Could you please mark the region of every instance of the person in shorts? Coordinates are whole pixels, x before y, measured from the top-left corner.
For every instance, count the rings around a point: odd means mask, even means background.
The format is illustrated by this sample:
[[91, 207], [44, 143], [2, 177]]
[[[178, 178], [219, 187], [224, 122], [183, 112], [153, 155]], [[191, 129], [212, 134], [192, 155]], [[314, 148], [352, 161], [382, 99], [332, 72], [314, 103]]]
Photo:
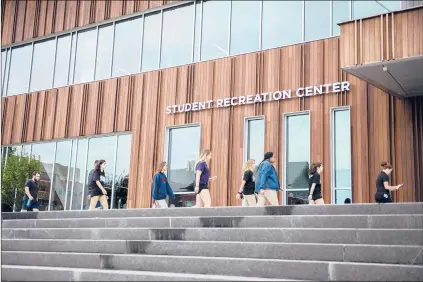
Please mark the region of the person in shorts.
[[375, 201], [378, 203], [391, 203], [392, 201], [390, 193], [390, 191], [395, 191], [399, 189], [402, 185], [392, 186], [389, 185], [389, 176], [391, 173], [393, 169], [392, 165], [388, 163], [385, 161], [381, 162], [382, 170], [379, 174], [376, 180], [376, 186]]
[[239, 191], [236, 197], [238, 199], [242, 199], [242, 206], [257, 206], [257, 202], [255, 192], [255, 178], [254, 174], [256, 168], [254, 159], [249, 159], [244, 166], [243, 171], [243, 177]]
[[195, 171], [196, 171], [195, 178], [195, 188], [194, 190], [197, 195], [196, 198], [196, 203], [195, 207], [211, 207], [211, 198], [209, 190], [209, 182], [216, 179], [216, 177], [210, 177], [209, 163], [212, 157], [211, 150], [205, 149], [200, 156], [199, 160], [197, 161]]
[[316, 162], [311, 165], [309, 172], [310, 176], [309, 177], [309, 197], [308, 195], [309, 204], [315, 204], [320, 205], [324, 204], [324, 201], [322, 196], [321, 181], [321, 174], [323, 171], [323, 164], [320, 162]]
[[39, 206], [37, 195], [38, 197], [38, 183], [40, 179], [40, 173], [38, 172], [33, 172], [32, 177], [32, 178], [27, 180], [24, 187], [25, 191], [25, 194], [23, 198], [21, 211], [33, 211], [38, 212], [40, 208], [40, 204]]

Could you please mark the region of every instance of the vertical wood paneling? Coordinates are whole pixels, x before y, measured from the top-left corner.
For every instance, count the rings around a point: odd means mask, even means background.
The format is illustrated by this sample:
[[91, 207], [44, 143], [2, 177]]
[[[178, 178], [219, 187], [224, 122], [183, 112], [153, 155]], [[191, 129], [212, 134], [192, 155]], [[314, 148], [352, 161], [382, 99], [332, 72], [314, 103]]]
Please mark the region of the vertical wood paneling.
[[46, 22], [45, 24], [44, 35], [48, 35], [53, 33], [54, 31], [55, 18], [56, 8], [56, 0], [52, 1], [45, 1], [47, 2]]
[[79, 27], [84, 26], [90, 24], [90, 15], [91, 17], [93, 6], [92, 8], [93, 1], [89, 1], [88, 0], [84, 1], [80, 1], [78, 9], [78, 21], [77, 26]]
[[78, 137], [81, 133], [80, 131], [81, 127], [82, 115], [86, 113], [83, 112], [84, 90], [84, 84], [80, 84], [72, 87], [70, 95], [69, 113], [67, 137]]
[[[177, 84], [175, 100], [175, 104], [182, 104], [188, 102], [188, 94], [191, 89], [192, 91], [191, 85], [192, 87], [192, 82], [191, 75], [193, 71], [193, 66], [184, 66], [179, 68], [178, 68], [176, 85]], [[181, 114], [177, 115], [173, 115], [169, 116], [170, 120], [174, 124], [185, 124], [187, 121], [187, 114]]]
[[12, 43], [14, 31], [14, 27], [15, 17], [16, 16], [15, 11], [17, 3], [16, 1], [5, 1], [1, 3], [5, 5], [5, 9], [4, 16], [2, 19], [2, 45], [8, 44]]
[[113, 132], [114, 126], [115, 117], [116, 103], [117, 79], [110, 79], [112, 80], [107, 80], [103, 82], [103, 92], [99, 96], [101, 101], [100, 105], [101, 109], [101, 118], [99, 128], [99, 132], [104, 133], [108, 133]]
[[127, 15], [135, 12], [135, 1], [125, 1], [125, 9], [124, 14]]
[[45, 100], [46, 98], [45, 106], [44, 121], [42, 131], [42, 140], [49, 140], [53, 139], [53, 136], [55, 124], [55, 118], [57, 103], [56, 105], [57, 99], [57, 89], [53, 90], [46, 91], [46, 93]]
[[42, 133], [45, 122], [44, 117], [44, 113], [46, 109], [45, 104], [46, 106], [46, 91], [42, 91], [37, 94], [37, 102], [36, 109], [37, 107], [36, 114], [36, 120], [34, 128], [34, 134], [33, 141], [40, 141], [42, 137]]
[[127, 119], [128, 119], [129, 111], [128, 105], [130, 96], [130, 79], [134, 77], [126, 76], [118, 79], [117, 111], [115, 123], [115, 131], [125, 131], [126, 129]]
[[[82, 13], [88, 13], [89, 16], [90, 7], [86, 5], [88, 4], [89, 6], [90, 2], [91, 1], [66, 1], [65, 19], [64, 22], [64, 30], [71, 29], [75, 28], [78, 25], [76, 25], [78, 18], [78, 13], [80, 17], [82, 16], [78, 12], [78, 5], [83, 6], [86, 8]], [[85, 24], [88, 24], [88, 20], [87, 23]]]
[[29, 105], [28, 110], [29, 112], [27, 118], [27, 124], [25, 138], [26, 136], [25, 142], [32, 142], [34, 139], [34, 131], [36, 122], [40, 122], [36, 120], [37, 114], [38, 97], [39, 93], [31, 93], [29, 99]]
[[[229, 167], [229, 161], [231, 157], [229, 153], [230, 131], [230, 125], [232, 120], [231, 109], [229, 108], [214, 108], [212, 112], [212, 131], [213, 137], [211, 142], [212, 158], [210, 165], [211, 176], [218, 176], [216, 181], [210, 183], [210, 190], [213, 206], [227, 206], [227, 201], [228, 185], [230, 180]], [[213, 78], [213, 100], [228, 98], [232, 96], [231, 89], [231, 82], [232, 60], [217, 60], [215, 64]]]
[[22, 134], [24, 123], [26, 99], [27, 94], [23, 95], [19, 95], [16, 97], [15, 110], [14, 108], [13, 122], [11, 139], [11, 143], [21, 143], [22, 141]]
[[[37, 31], [36, 36], [38, 37], [42, 36], [46, 34], [46, 23], [47, 19], [48, 11], [47, 9], [49, 5], [47, 4], [50, 2], [43, 0], [39, 0], [38, 2], [39, 8], [40, 6], [39, 11], [38, 18], [34, 20], [37, 22]], [[50, 1], [51, 4], [54, 1]]]
[[99, 107], [101, 106], [99, 101], [100, 83], [102, 82], [96, 82], [88, 85], [88, 89], [86, 93], [87, 97], [86, 100], [86, 104], [83, 106], [86, 108], [85, 117], [85, 124], [84, 135], [91, 135], [96, 134], [97, 126], [97, 120], [100, 119], [99, 112], [100, 114]]
[[12, 135], [14, 123], [14, 115], [17, 96], [11, 96], [6, 99], [6, 111], [4, 115], [2, 116], [4, 117], [2, 137], [2, 144], [11, 144]]
[[14, 42], [19, 42], [23, 40], [24, 36], [24, 29], [26, 22], [26, 11], [27, 1], [18, 1], [17, 18], [16, 17], [14, 36]]
[[110, 18], [115, 18], [121, 16], [122, 16], [123, 8], [123, 1], [111, 1], [110, 14]]
[[149, 9], [151, 9], [159, 7], [163, 5], [164, 5], [163, 0], [156, 0], [152, 1], [150, 0], [149, 3]]
[[[74, 3], [76, 1], [56, 0], [56, 6], [54, 20], [54, 32], [58, 32], [63, 31], [65, 26], [66, 8], [68, 2], [70, 2]], [[73, 22], [75, 19], [70, 18], [69, 20], [71, 23], [73, 19]]]
[[24, 33], [23, 40], [33, 39], [34, 35], [34, 31], [35, 21], [36, 11], [37, 1], [27, 1], [27, 3], [25, 19]]
[[67, 118], [68, 110], [69, 104], [68, 106], [69, 98], [69, 87], [65, 87], [57, 89], [57, 104], [59, 108], [60, 109], [56, 110], [55, 117], [54, 135], [54, 139], [65, 138], [66, 136], [66, 129], [68, 122]]
[[106, 2], [108, 1], [102, 0], [97, 0], [99, 1], [95, 1], [95, 22], [98, 22], [104, 20], [105, 18]]

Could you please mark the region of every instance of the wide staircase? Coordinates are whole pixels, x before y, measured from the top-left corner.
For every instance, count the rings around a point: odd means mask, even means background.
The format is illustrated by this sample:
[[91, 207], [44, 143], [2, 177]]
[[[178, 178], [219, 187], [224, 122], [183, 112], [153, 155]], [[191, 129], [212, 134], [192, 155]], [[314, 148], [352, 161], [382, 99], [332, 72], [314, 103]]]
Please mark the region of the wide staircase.
[[194, 208], [111, 210], [103, 211], [78, 211], [27, 213], [2, 213], [2, 281], [263, 281], [308, 280], [423, 281], [423, 203], [377, 205], [379, 204], [308, 206], [287, 206], [258, 208], [228, 207], [202, 209]]

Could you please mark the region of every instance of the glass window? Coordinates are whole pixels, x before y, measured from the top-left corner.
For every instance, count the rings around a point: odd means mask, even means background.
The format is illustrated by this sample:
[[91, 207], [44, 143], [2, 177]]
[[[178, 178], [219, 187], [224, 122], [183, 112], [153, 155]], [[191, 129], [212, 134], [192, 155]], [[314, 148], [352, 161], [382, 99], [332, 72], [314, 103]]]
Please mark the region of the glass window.
[[352, 200], [352, 196], [351, 189], [336, 189], [335, 192], [335, 204], [344, 204], [346, 199], [348, 198], [350, 201], [351, 204]]
[[161, 18], [161, 14], [150, 15], [145, 17], [144, 29], [143, 34], [143, 39], [142, 62], [142, 72], [151, 70], [158, 69], [158, 64], [160, 43], [161, 35], [160, 36]]
[[245, 162], [250, 159], [254, 159], [257, 164], [263, 159], [264, 153], [264, 142], [265, 126], [264, 119], [253, 119], [251, 120], [247, 120], [247, 131], [246, 158]]
[[65, 86], [68, 84], [69, 63], [70, 59], [71, 39], [71, 35], [66, 35], [58, 38], [57, 44], [56, 59], [55, 63], [54, 80], [54, 88]]
[[350, 19], [350, 2], [348, 1], [333, 1], [332, 14], [332, 35], [335, 36], [340, 34], [340, 28], [338, 24], [339, 23], [346, 21]]
[[197, 1], [196, 6], [195, 26], [195, 30], [194, 49], [194, 61], [196, 62], [200, 60], [200, 50], [201, 32], [201, 28], [202, 14], [201, 16], [202, 10], [202, 6], [201, 1]]
[[162, 68], [186, 64], [192, 61], [193, 28], [193, 19], [194, 13], [193, 6], [190, 5], [170, 10], [164, 12], [163, 17], [162, 45], [161, 48], [161, 58], [160, 62]]
[[113, 42], [113, 25], [109, 25], [105, 26], [99, 27], [98, 36], [97, 53], [95, 79], [98, 80], [104, 79], [110, 77], [111, 65], [112, 54]]
[[260, 9], [261, 1], [232, 1], [231, 29], [230, 54], [239, 54], [246, 53], [259, 50], [260, 30]]
[[69, 164], [71, 151], [71, 147], [72, 141], [62, 141], [58, 142], [57, 141], [56, 158], [54, 168], [53, 184], [51, 209], [54, 210], [64, 210], [66, 198], [66, 193], [68, 178]]
[[[139, 72], [142, 36], [142, 18], [137, 18], [128, 20], [116, 23], [115, 37], [114, 42], [113, 66], [112, 75], [114, 77], [128, 75]], [[159, 30], [157, 28], [155, 36], [159, 39]], [[156, 51], [158, 53], [158, 46]]]
[[28, 92], [30, 69], [32, 50], [32, 45], [28, 45], [12, 49], [11, 57], [11, 61], [8, 81], [7, 92], [7, 96], [13, 95], [20, 94]]
[[1, 53], [1, 72], [2, 86], [4, 79], [3, 81], [5, 71], [6, 61], [6, 50], [3, 50]]
[[305, 41], [309, 41], [324, 38], [330, 37], [330, 1], [305, 1]]
[[[306, 203], [308, 192], [308, 182], [309, 178], [308, 174], [310, 154], [310, 125], [309, 114], [298, 114], [294, 115], [290, 115], [285, 117], [285, 136], [284, 140], [286, 140], [285, 156], [285, 182], [287, 203], [300, 203], [298, 202]], [[302, 190], [302, 193], [297, 192]]]
[[[200, 126], [190, 126], [192, 127], [171, 128], [168, 132], [168, 149], [167, 153], [168, 157], [168, 170], [167, 174], [169, 183], [175, 193], [193, 192], [193, 184], [195, 172], [195, 164], [199, 156], [200, 148]], [[171, 201], [170, 204], [174, 204], [176, 207], [195, 206], [195, 195], [190, 195], [188, 196], [178, 196], [175, 201]]]
[[385, 8], [386, 12], [394, 11], [402, 9], [401, 8], [401, 1], [397, 0], [398, 1], [389, 1], [384, 0], [386, 1], [377, 1], [379, 4]]
[[8, 78], [9, 70], [10, 52], [10, 50], [4, 50], [2, 53], [2, 75], [1, 86], [2, 96], [6, 96], [6, 86]]
[[302, 1], [263, 1], [262, 48], [267, 49], [283, 46], [300, 42], [302, 41]]
[[76, 46], [76, 41], [77, 37], [76, 33], [73, 33], [72, 36], [71, 49], [70, 62], [69, 75], [69, 79], [68, 80], [70, 85], [72, 83], [74, 75], [75, 67]]
[[52, 88], [53, 74], [55, 55], [56, 43], [56, 39], [52, 39], [43, 42], [35, 43], [34, 46], [32, 66], [30, 87], [30, 91], [33, 92]]
[[[333, 110], [333, 158], [334, 162], [332, 172], [334, 179], [334, 189], [345, 188], [351, 189], [351, 146], [350, 123], [350, 113], [349, 109]], [[338, 196], [334, 197], [337, 198]]]
[[89, 189], [89, 177], [90, 171], [94, 168], [94, 164], [95, 160], [105, 160], [107, 164], [105, 171], [105, 178], [106, 178], [104, 187], [107, 191], [109, 207], [110, 207], [111, 196], [112, 188], [112, 183], [114, 171], [114, 162], [115, 154], [116, 140], [117, 136], [110, 136], [106, 137], [89, 138], [89, 146], [87, 164], [87, 168], [85, 176], [86, 185], [84, 191], [84, 205], [83, 209], [89, 209], [89, 202], [87, 197]]
[[385, 8], [376, 1], [353, 1], [353, 17], [354, 19], [358, 19], [375, 15], [388, 12]]
[[32, 156], [40, 161], [42, 166], [41, 171], [41, 177], [39, 183], [38, 202], [40, 205], [40, 211], [48, 211], [49, 202], [50, 190], [51, 185], [54, 159], [54, 154], [52, 149], [55, 145], [55, 142], [50, 142], [46, 143], [32, 144]]
[[92, 29], [86, 31], [78, 32], [77, 38], [76, 55], [75, 65], [74, 82], [75, 84], [87, 82], [94, 80], [95, 54], [96, 50], [96, 33], [97, 33], [96, 29]]
[[[84, 183], [86, 178], [85, 174], [86, 166], [85, 168], [86, 163], [88, 144], [88, 139], [81, 139], [77, 141], [76, 163], [72, 159], [72, 166], [74, 166], [71, 172], [72, 184], [71, 201], [70, 205], [72, 210], [81, 210], [81, 206], [82, 200], [86, 201], [86, 196], [83, 200]], [[87, 164], [87, 168], [91, 168], [94, 164], [89, 164], [89, 167]]]
[[[66, 198], [64, 203], [65, 205], [65, 210], [70, 210], [71, 208], [71, 203], [73, 184], [73, 179], [75, 168], [75, 164], [77, 149], [77, 140], [76, 140], [75, 140], [69, 142], [72, 142], [72, 146], [71, 157], [69, 165], [70, 165], [69, 169], [67, 185], [66, 190]], [[79, 200], [80, 201], [81, 200], [81, 196], [80, 195]]]
[[115, 186], [114, 187], [115, 191], [114, 196], [114, 200], [112, 208], [122, 209], [126, 207], [128, 188], [129, 177], [130, 163], [131, 139], [132, 136], [130, 134], [126, 135], [119, 135], [118, 138], [117, 156], [116, 161], [116, 168], [114, 182]]
[[230, 1], [207, 1], [203, 3], [202, 19], [201, 52], [201, 60], [210, 60], [230, 55], [229, 54], [228, 46], [229, 28], [229, 21]]

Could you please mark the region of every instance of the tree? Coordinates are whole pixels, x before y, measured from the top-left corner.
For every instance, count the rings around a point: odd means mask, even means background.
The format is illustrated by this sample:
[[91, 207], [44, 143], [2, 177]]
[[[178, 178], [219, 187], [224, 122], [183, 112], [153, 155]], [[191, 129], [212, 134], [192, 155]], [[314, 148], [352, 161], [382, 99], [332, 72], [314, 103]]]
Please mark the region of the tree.
[[13, 207], [15, 203], [15, 191], [16, 193], [16, 209], [20, 211], [22, 199], [24, 195], [24, 186], [27, 179], [31, 178], [34, 171], [37, 171], [41, 173], [42, 165], [39, 159], [35, 158], [35, 156], [30, 157], [29, 155], [25, 155], [21, 156], [17, 154], [11, 149], [7, 157], [7, 162], [5, 166], [2, 166], [2, 181], [1, 185], [2, 205], [8, 205], [9, 207]]

